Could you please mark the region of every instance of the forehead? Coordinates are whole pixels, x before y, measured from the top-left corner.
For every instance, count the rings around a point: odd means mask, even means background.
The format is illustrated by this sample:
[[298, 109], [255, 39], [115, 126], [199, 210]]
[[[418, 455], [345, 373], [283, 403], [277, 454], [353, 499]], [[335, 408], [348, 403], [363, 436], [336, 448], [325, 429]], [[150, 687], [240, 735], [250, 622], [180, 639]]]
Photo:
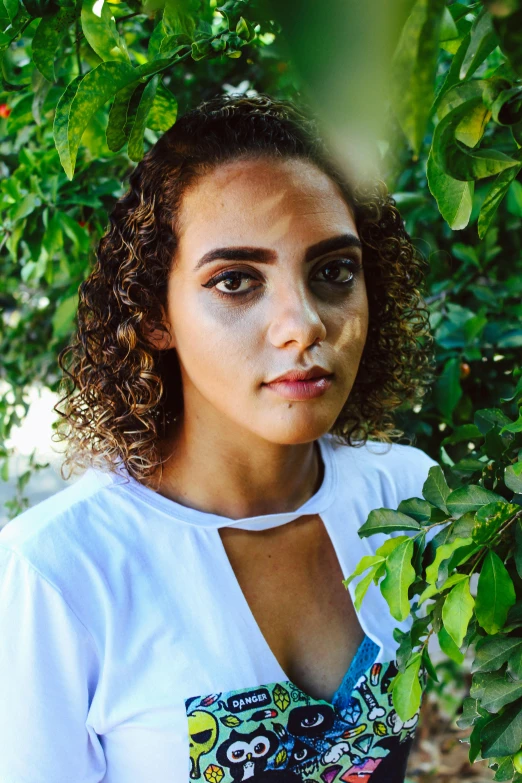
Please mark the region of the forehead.
[[247, 241], [264, 247], [287, 242], [309, 244], [331, 235], [348, 231], [357, 234], [353, 214], [336, 183], [314, 164], [297, 158], [281, 161], [264, 158], [256, 160], [238, 160], [219, 165], [209, 173], [199, 177], [182, 197], [179, 215], [179, 249], [201, 253], [214, 247], [216, 242], [235, 244]]

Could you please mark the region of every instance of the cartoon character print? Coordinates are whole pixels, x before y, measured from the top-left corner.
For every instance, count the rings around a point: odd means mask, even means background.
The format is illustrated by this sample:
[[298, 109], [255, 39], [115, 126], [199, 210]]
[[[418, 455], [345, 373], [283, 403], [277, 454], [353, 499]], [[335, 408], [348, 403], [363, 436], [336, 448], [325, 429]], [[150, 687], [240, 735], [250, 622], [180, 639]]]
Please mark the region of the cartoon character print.
[[255, 688], [188, 698], [186, 704], [190, 743], [190, 779], [208, 783], [379, 783], [402, 783], [418, 717], [418, 712], [407, 722], [401, 721], [394, 709], [388, 687], [397, 670], [395, 662], [374, 663], [379, 648], [367, 637], [331, 702], [311, 698], [289, 681], [271, 683]]
[[291, 782], [300, 783], [301, 778], [288, 770], [266, 770], [267, 760], [275, 753], [279, 746], [279, 741], [275, 732], [267, 731], [261, 723], [256, 730], [249, 733], [241, 733], [233, 728], [228, 739], [220, 745], [216, 753], [216, 760], [224, 767], [228, 767], [234, 781], [254, 780], [262, 783]]
[[190, 744], [190, 752], [191, 766], [190, 777], [196, 779], [201, 776], [199, 762], [202, 755], [207, 754], [215, 747], [218, 735], [218, 723], [216, 717], [211, 713], [205, 710], [200, 709], [196, 709], [188, 715], [188, 721]]

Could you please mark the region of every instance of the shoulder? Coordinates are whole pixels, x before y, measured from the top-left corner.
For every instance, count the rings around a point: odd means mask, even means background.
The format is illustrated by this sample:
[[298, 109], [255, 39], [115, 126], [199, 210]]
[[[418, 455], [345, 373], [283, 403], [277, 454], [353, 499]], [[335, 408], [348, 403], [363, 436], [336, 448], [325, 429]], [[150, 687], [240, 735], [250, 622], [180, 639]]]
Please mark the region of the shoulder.
[[435, 460], [418, 447], [408, 444], [368, 441], [364, 444], [353, 446], [347, 445], [331, 434], [326, 436], [331, 447], [338, 474], [340, 487], [352, 494], [362, 492], [373, 507], [396, 507], [402, 499], [413, 497], [422, 497], [422, 487], [428, 476], [430, 468], [438, 464]]
[[111, 476], [98, 470], [90, 469], [72, 484], [50, 496], [18, 515], [0, 530], [0, 545], [7, 548], [12, 548], [26, 554], [30, 551], [32, 547], [41, 543], [42, 537], [56, 534], [58, 530], [70, 527], [85, 511], [87, 506], [92, 506], [101, 500], [104, 488], [112, 483]]
[[4, 558], [10, 553], [59, 589], [66, 576], [71, 577], [75, 574], [81, 561], [89, 552], [100, 551], [99, 542], [112, 519], [113, 525], [116, 507], [115, 493], [110, 490], [117, 485], [113, 476], [107, 472], [90, 468], [75, 482], [28, 509], [6, 524], [0, 531], [0, 548]]

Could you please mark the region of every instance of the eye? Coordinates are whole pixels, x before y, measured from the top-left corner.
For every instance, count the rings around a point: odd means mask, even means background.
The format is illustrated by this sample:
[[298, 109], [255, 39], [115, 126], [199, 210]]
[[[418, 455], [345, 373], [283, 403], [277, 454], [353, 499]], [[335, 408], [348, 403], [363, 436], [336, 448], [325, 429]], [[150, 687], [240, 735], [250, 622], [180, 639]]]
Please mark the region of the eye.
[[310, 728], [315, 727], [321, 724], [324, 720], [324, 715], [317, 713], [313, 715], [302, 720], [301, 725], [306, 728]]
[[212, 732], [209, 728], [208, 730], [204, 730], [191, 735], [194, 742], [200, 744], [207, 743], [210, 739]]
[[319, 282], [325, 282], [348, 286], [354, 281], [357, 272], [360, 268], [360, 264], [352, 259], [331, 259], [319, 270], [318, 274], [325, 274], [326, 279]]
[[[204, 287], [215, 287], [217, 293], [227, 296], [229, 295], [240, 296], [254, 289], [250, 287], [246, 286], [241, 287], [244, 278], [253, 280], [254, 278], [245, 272], [237, 270], [228, 270], [213, 278], [206, 283]], [[223, 284], [224, 288], [218, 288], [218, 284]]]
[[241, 741], [234, 741], [230, 746], [227, 751], [227, 758], [231, 761], [237, 761], [244, 758], [247, 751], [247, 746], [245, 742]]

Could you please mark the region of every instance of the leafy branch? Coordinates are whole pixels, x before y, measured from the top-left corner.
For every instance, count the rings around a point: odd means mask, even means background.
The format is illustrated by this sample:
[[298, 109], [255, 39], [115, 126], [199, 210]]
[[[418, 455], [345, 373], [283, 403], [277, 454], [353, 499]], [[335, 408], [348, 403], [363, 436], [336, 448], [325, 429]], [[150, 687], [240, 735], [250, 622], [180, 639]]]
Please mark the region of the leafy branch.
[[[428, 640], [436, 633], [443, 653], [460, 664], [468, 648], [474, 653], [472, 685], [458, 726], [471, 728], [469, 760], [486, 759], [496, 772], [495, 779], [522, 781], [522, 371], [518, 367], [512, 374], [518, 380], [512, 396], [502, 400], [503, 409], [483, 409], [476, 412], [475, 423], [481, 442], [471, 456], [482, 466], [465, 485], [448, 469], [447, 476], [439, 465], [431, 468], [422, 490], [423, 497], [403, 500], [396, 509], [374, 509], [359, 530], [361, 538], [383, 532], [391, 537], [371, 555], [365, 556], [345, 582], [346, 587], [359, 576], [355, 591], [355, 605], [358, 610], [371, 581], [378, 584], [393, 618], [401, 622], [411, 617], [409, 631], [395, 630], [398, 673], [390, 684], [394, 708], [403, 722], [411, 718], [419, 708], [422, 694], [419, 675], [438, 679], [428, 651]], [[491, 474], [497, 476], [491, 490]]]

